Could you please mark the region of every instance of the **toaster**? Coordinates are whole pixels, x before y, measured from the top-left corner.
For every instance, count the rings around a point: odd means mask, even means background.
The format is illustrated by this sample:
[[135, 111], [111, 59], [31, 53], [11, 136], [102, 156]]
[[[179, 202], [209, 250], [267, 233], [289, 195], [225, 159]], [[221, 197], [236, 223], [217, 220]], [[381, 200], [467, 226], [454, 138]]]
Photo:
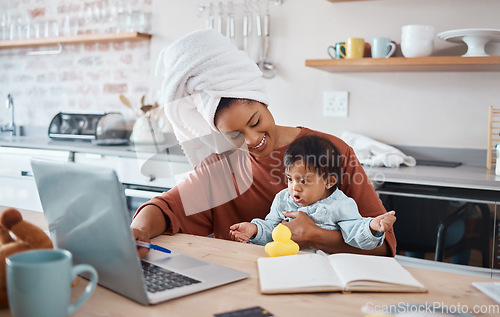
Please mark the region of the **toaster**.
[[96, 113], [81, 113], [59, 112], [51, 121], [49, 126], [48, 133], [49, 137], [53, 139], [76, 140], [88, 140], [97, 143], [116, 143], [120, 142], [127, 143], [129, 132], [127, 129], [125, 120], [122, 114], [116, 112]]

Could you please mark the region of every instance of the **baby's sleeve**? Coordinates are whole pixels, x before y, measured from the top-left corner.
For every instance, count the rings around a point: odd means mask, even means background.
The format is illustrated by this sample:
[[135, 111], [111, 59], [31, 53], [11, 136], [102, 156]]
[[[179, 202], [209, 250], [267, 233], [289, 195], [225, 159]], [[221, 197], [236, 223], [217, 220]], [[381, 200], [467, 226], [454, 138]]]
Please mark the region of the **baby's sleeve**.
[[345, 197], [345, 199], [341, 199], [337, 201], [336, 208], [329, 213], [332, 218], [331, 221], [334, 221], [339, 227], [345, 242], [354, 247], [366, 250], [370, 250], [382, 245], [384, 237], [383, 233], [378, 232], [374, 235], [371, 231], [369, 225], [372, 218], [365, 218], [361, 216], [354, 200], [349, 197]]
[[251, 243], [263, 245], [267, 243], [272, 241], [272, 231], [284, 218], [283, 214], [284, 198], [283, 191], [280, 191], [275, 197], [273, 201], [269, 212], [265, 219], [261, 219], [255, 218], [251, 222], [257, 225], [257, 233], [254, 238], [249, 240]]

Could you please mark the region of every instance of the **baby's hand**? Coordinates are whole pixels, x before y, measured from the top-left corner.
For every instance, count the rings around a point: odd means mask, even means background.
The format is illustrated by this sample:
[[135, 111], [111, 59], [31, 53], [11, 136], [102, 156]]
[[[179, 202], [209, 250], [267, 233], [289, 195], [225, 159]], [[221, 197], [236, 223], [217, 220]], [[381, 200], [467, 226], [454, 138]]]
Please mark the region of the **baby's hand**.
[[396, 220], [395, 213], [395, 211], [390, 211], [375, 218], [371, 220], [370, 224], [370, 228], [372, 231], [385, 232], [391, 229], [393, 225]]
[[230, 227], [230, 231], [229, 233], [232, 240], [239, 242], [247, 243], [257, 232], [257, 227], [255, 224], [248, 222], [241, 222], [243, 223], [238, 223], [231, 226]]

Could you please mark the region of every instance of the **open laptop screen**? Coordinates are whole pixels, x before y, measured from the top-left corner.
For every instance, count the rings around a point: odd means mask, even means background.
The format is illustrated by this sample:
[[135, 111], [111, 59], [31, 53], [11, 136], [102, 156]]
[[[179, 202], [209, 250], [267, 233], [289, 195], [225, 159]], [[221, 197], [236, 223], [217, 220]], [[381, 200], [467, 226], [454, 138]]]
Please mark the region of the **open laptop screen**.
[[130, 217], [127, 210], [125, 195], [115, 173], [112, 169], [85, 165], [68, 162], [58, 162], [33, 159], [32, 167], [40, 198], [49, 229], [50, 235], [56, 247], [69, 250], [73, 255], [75, 263], [86, 263], [95, 267], [99, 275], [99, 284], [146, 304], [147, 300], [142, 279], [140, 262], [138, 258], [134, 239], [130, 230]]

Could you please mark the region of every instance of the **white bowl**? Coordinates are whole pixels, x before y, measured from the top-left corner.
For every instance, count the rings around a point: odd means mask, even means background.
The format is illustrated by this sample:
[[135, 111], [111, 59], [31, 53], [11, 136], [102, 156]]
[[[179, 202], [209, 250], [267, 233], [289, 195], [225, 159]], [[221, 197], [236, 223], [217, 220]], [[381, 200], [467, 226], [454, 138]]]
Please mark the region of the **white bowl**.
[[404, 57], [420, 57], [431, 56], [434, 48], [433, 41], [402, 41], [401, 43], [401, 47], [402, 53]]
[[433, 26], [425, 25], [418, 25], [414, 24], [412, 25], [406, 25], [402, 27], [402, 34], [417, 34], [415, 33], [422, 34], [430, 34], [434, 37], [435, 29]]

